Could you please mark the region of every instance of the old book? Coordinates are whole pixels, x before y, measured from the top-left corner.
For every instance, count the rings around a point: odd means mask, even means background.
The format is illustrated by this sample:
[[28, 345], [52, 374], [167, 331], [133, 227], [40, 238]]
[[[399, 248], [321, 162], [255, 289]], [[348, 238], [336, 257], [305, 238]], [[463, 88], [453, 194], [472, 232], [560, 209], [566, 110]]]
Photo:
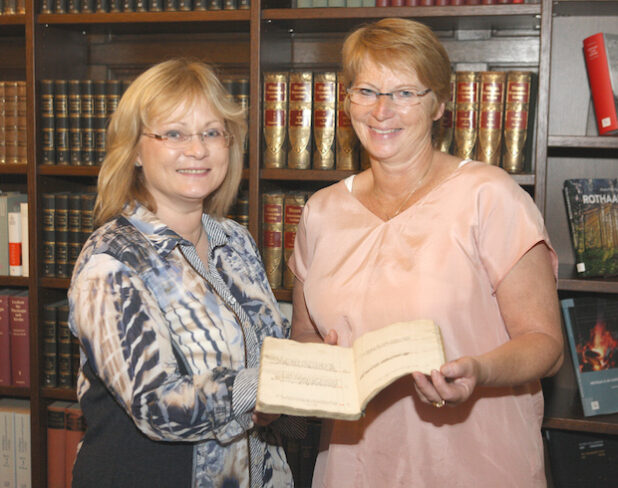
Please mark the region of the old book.
[[567, 337], [583, 410], [585, 416], [591, 416], [618, 412], [618, 301], [615, 297], [607, 298], [599, 296], [582, 296], [560, 300], [561, 304]]
[[7, 163], [6, 158], [5, 130], [5, 82], [0, 80], [0, 165]]
[[446, 361], [439, 327], [432, 321], [422, 319], [409, 322], [399, 322], [365, 334], [355, 340], [351, 348], [313, 343], [301, 343], [287, 339], [266, 338], [262, 348], [256, 406], [256, 410], [263, 412], [353, 420], [360, 418], [368, 402], [385, 387], [404, 375], [417, 371], [427, 374], [441, 366]]
[[337, 72], [337, 79], [336, 126], [336, 169], [341, 170], [357, 170], [359, 167], [359, 151], [360, 143], [352, 126], [351, 121], [345, 110], [345, 105], [347, 96], [346, 83], [341, 72]]
[[237, 10], [238, 8], [238, 0], [223, 0], [223, 9], [226, 10]]
[[313, 73], [310, 71], [301, 71], [299, 72], [290, 72], [289, 77], [288, 131], [288, 138], [289, 142], [288, 151], [287, 167], [295, 169], [309, 169], [311, 165], [312, 127], [312, 83]]
[[[243, 108], [247, 125], [249, 125], [249, 114], [250, 88], [249, 79], [244, 76], [237, 79], [234, 79], [232, 83], [232, 92], [233, 100]], [[243, 165], [248, 168], [249, 160], [249, 154], [248, 137], [246, 137], [243, 146]]]
[[[19, 237], [19, 245], [14, 241], [12, 247], [9, 238], [9, 231], [14, 240], [18, 237], [13, 235], [16, 231], [15, 226], [16, 222], [15, 215], [11, 218], [13, 225], [9, 229], [9, 214], [19, 212], [20, 204], [27, 201], [27, 195], [16, 191], [10, 191], [4, 193], [0, 192], [0, 275], [11, 276], [11, 255], [14, 264], [18, 259], [21, 264], [21, 237]], [[21, 229], [21, 222], [18, 227]]]
[[479, 88], [478, 77], [477, 72], [471, 71], [460, 71], [456, 73], [456, 95], [455, 112], [454, 143], [453, 154], [463, 159], [473, 159], [475, 156], [476, 144], [478, 133]]
[[434, 139], [435, 147], [439, 150], [446, 153], [450, 153], [453, 138], [454, 128], [454, 108], [456, 96], [456, 74], [452, 71], [450, 81], [450, 98], [445, 104], [444, 112], [441, 118], [434, 123]]
[[94, 134], [94, 164], [99, 165], [103, 162], [106, 152], [107, 106], [106, 88], [106, 84], [105, 80], [94, 80], [93, 85], [93, 94], [94, 108], [93, 120]]
[[10, 336], [9, 313], [9, 295], [15, 292], [11, 289], [0, 289], [0, 386], [5, 387], [11, 385], [11, 374], [10, 351]]
[[57, 330], [58, 326], [57, 317], [57, 308], [61, 302], [45, 303], [42, 309], [43, 360], [43, 370], [42, 385], [45, 387], [58, 387], [58, 341]]
[[262, 256], [267, 277], [271, 287], [274, 289], [280, 288], [282, 284], [283, 262], [283, 226], [284, 204], [285, 193], [279, 191], [273, 191], [262, 194]]
[[69, 142], [68, 100], [68, 81], [63, 79], [54, 80], [54, 143], [56, 159], [55, 160], [57, 165], [67, 165], [70, 163]]
[[56, 265], [55, 276], [59, 278], [68, 278], [68, 235], [69, 231], [68, 226], [68, 192], [59, 192], [55, 194], [55, 214], [54, 212], [55, 221], [54, 225], [55, 229], [55, 263]]
[[600, 178], [598, 179], [568, 179], [564, 181], [563, 188], [567, 213], [575, 258], [575, 265], [578, 275], [582, 277], [607, 276], [618, 276], [618, 179]]
[[527, 139], [531, 89], [532, 73], [528, 71], [511, 71], [507, 72], [504, 117], [504, 145], [502, 153], [502, 167], [510, 173], [520, 173], [524, 171], [525, 165], [525, 148]]
[[65, 488], [66, 484], [65, 478], [66, 464], [65, 458], [66, 454], [66, 438], [67, 430], [66, 426], [67, 408], [73, 403], [66, 401], [54, 401], [47, 406], [47, 488]]
[[81, 93], [80, 113], [81, 113], [80, 123], [81, 135], [80, 133], [81, 149], [81, 161], [83, 165], [88, 166], [94, 165], [95, 140], [94, 133], [94, 93], [93, 80], [82, 80], [80, 93]]
[[55, 132], [54, 119], [54, 81], [49, 79], [45, 79], [40, 81], [40, 117], [42, 141], [42, 164], [51, 165], [55, 164], [55, 145], [54, 136]]
[[14, 399], [0, 398], [0, 479], [2, 482], [2, 488], [10, 488], [15, 486], [15, 433], [13, 407]]
[[15, 164], [19, 163], [18, 146], [19, 148], [18, 137], [18, 86], [17, 82], [7, 80], [4, 84], [4, 130], [5, 152], [5, 159], [7, 164]]
[[71, 332], [69, 328], [69, 308], [68, 303], [66, 301], [57, 305], [57, 346], [58, 368], [58, 387], [65, 388], [71, 388], [73, 385], [71, 367]]
[[87, 192], [80, 194], [81, 208], [81, 243], [84, 244], [94, 229], [94, 209], [96, 198], [96, 193], [92, 192]]
[[31, 428], [30, 405], [28, 400], [14, 399], [12, 401], [14, 428], [15, 470], [15, 488], [31, 488], [32, 473], [31, 460]]
[[27, 164], [27, 113], [26, 90], [26, 81], [17, 81], [17, 157], [16, 162], [19, 164]]
[[67, 407], [66, 414], [66, 427], [65, 472], [65, 487], [70, 487], [72, 483], [72, 472], [76, 457], [79, 445], [86, 431], [86, 425], [83, 413], [78, 403], [73, 403]]
[[477, 160], [485, 162], [489, 164], [496, 165], [500, 164], [502, 134], [502, 123], [504, 107], [504, 100], [506, 73], [497, 71], [484, 71], [480, 73], [479, 118], [479, 129], [476, 156]]
[[42, 217], [42, 273], [44, 277], [55, 277], [56, 270], [55, 259], [56, 252], [55, 221], [55, 193], [44, 193], [42, 196], [42, 209], [41, 213]]
[[312, 165], [313, 169], [335, 169], [335, 163], [336, 141], [335, 139], [336, 119], [337, 85], [336, 72], [315, 72], [313, 78], [313, 91], [314, 95], [313, 112], [313, 160]]
[[79, 193], [68, 193], [68, 247], [67, 252], [68, 274], [70, 276], [78, 257], [82, 247], [81, 238], [81, 197]]
[[29, 242], [30, 242], [29, 235], [29, 208], [27, 200], [26, 202], [20, 202], [21, 233], [22, 239], [22, 276], [27, 277], [30, 275], [30, 258], [29, 251], [30, 253]]
[[288, 260], [293, 253], [296, 233], [303, 209], [307, 199], [307, 194], [304, 192], [289, 192], [285, 194], [284, 203], [283, 243], [283, 288], [292, 289], [294, 285], [295, 277], [287, 265]]
[[80, 13], [80, 0], [67, 0], [67, 4], [66, 9], [68, 13], [76, 14]]
[[109, 120], [117, 108], [123, 91], [123, 84], [122, 80], [113, 79], [115, 80], [107, 80], [105, 85], [106, 109], [106, 116], [108, 122]]
[[224, 9], [223, 8], [223, 0], [207, 0], [208, 2], [208, 10], [215, 10], [215, 11]]
[[23, 276], [22, 257], [23, 252], [22, 247], [22, 236], [20, 202], [8, 209], [8, 236], [9, 258], [9, 276]]
[[266, 72], [263, 76], [263, 133], [264, 139], [263, 168], [284, 168], [286, 165], [287, 149], [286, 143], [287, 137], [287, 115], [288, 93], [288, 72]]
[[588, 37], [583, 40], [584, 55], [588, 77], [595, 113], [599, 135], [607, 135], [618, 134], [618, 34], [609, 34], [600, 32]]
[[11, 386], [30, 387], [30, 355], [29, 341], [30, 336], [29, 303], [28, 290], [21, 290], [9, 296], [9, 316], [11, 360]]
[[78, 166], [82, 164], [82, 160], [81, 149], [82, 145], [81, 138], [82, 133], [81, 124], [81, 104], [82, 100], [81, 93], [81, 81], [73, 79], [68, 81], [68, 106], [69, 128], [69, 159], [71, 165]]

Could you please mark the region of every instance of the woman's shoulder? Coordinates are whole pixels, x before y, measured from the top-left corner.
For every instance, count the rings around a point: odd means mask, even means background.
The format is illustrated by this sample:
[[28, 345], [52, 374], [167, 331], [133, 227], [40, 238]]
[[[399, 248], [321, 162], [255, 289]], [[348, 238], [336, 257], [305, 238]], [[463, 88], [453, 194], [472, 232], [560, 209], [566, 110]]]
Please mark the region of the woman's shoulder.
[[460, 163], [457, 173], [461, 179], [466, 181], [466, 185], [469, 185], [471, 189], [475, 187], [482, 188], [491, 187], [514, 190], [516, 188], [522, 189], [512, 176], [502, 168], [484, 162], [472, 160], [465, 160]]
[[345, 179], [337, 182], [311, 193], [307, 200], [306, 205], [316, 209], [324, 205], [331, 205], [333, 200], [339, 200], [349, 194], [349, 191], [346, 186]]

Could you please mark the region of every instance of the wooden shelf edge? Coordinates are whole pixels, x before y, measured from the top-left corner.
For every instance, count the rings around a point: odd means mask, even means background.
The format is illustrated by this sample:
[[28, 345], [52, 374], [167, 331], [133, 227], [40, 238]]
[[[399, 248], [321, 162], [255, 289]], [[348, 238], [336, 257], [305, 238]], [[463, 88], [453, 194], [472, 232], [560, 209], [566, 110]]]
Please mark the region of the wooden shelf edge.
[[43, 397], [49, 399], [56, 400], [77, 401], [77, 397], [75, 389], [63, 388], [57, 388], [43, 387], [41, 389]]
[[558, 289], [562, 291], [594, 292], [598, 293], [618, 293], [618, 277], [598, 278], [581, 278], [576, 275], [574, 264], [563, 263], [559, 265], [558, 282]]
[[39, 14], [37, 18], [37, 24], [52, 24], [56, 25], [67, 24], [107, 24], [130, 23], [150, 23], [173, 22], [219, 22], [242, 21], [250, 22], [250, 11], [245, 9], [241, 10], [235, 10], [208, 11], [158, 12], [115, 12], [84, 14]]
[[30, 388], [23, 387], [5, 386], [0, 386], [0, 397], [7, 397], [26, 398], [30, 398]]
[[87, 166], [55, 165], [39, 165], [37, 170], [39, 174], [44, 175], [71, 176], [98, 176], [100, 167], [96, 166]]
[[548, 148], [551, 149], [569, 148], [612, 149], [618, 149], [618, 136], [579, 136], [557, 135], [548, 137]]
[[0, 164], [0, 174], [27, 174], [27, 168], [28, 168], [27, 164]]

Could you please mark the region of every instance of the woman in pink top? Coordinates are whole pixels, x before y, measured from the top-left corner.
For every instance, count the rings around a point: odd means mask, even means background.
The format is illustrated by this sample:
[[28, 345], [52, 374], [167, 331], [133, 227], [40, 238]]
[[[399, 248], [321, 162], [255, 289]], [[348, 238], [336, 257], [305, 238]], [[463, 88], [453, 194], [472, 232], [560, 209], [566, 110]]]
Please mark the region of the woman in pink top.
[[444, 48], [429, 28], [410, 20], [385, 19], [357, 30], [346, 39], [343, 49], [343, 66], [348, 85], [348, 111], [358, 137], [369, 154], [372, 167], [355, 176], [315, 193], [306, 205], [298, 231], [294, 254], [289, 263], [296, 276], [292, 339], [349, 346], [360, 335], [395, 322], [432, 318], [442, 329], [447, 362], [429, 376], [418, 373], [402, 378], [380, 392], [368, 405], [365, 415], [358, 421], [325, 421], [322, 430], [321, 447], [314, 473], [314, 487], [344, 488], [409, 487], [545, 487], [541, 427], [543, 404], [539, 378], [556, 373], [561, 364], [563, 347], [555, 280], [557, 259], [534, 201], [501, 168], [459, 158], [434, 150], [431, 135], [433, 122], [440, 118], [449, 95], [450, 63]]

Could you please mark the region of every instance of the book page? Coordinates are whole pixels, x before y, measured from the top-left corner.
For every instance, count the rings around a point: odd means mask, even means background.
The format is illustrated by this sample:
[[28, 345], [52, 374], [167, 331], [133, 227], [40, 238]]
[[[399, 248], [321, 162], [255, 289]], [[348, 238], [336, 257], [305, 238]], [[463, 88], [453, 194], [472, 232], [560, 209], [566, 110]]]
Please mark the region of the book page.
[[266, 413], [281, 413], [345, 419], [354, 419], [360, 417], [359, 397], [356, 384], [352, 349], [316, 343], [301, 343], [294, 341], [269, 337], [264, 340], [262, 348], [256, 410]]
[[428, 375], [433, 369], [438, 369], [445, 361], [445, 357], [439, 328], [430, 320], [419, 320], [415, 321], [395, 323], [381, 329], [364, 334], [355, 341], [353, 347], [355, 355], [360, 404], [364, 407], [375, 394], [397, 379], [414, 371], [419, 371]]

